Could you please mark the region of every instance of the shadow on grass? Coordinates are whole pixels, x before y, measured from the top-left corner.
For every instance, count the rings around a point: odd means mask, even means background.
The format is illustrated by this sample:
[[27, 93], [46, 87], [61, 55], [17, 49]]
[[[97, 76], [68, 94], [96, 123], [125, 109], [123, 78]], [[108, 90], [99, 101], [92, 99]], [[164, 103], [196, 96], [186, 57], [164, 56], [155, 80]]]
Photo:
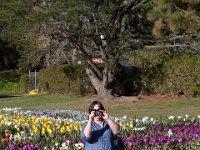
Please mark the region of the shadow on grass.
[[0, 95], [0, 99], [10, 98], [19, 97], [21, 96], [11, 95]]

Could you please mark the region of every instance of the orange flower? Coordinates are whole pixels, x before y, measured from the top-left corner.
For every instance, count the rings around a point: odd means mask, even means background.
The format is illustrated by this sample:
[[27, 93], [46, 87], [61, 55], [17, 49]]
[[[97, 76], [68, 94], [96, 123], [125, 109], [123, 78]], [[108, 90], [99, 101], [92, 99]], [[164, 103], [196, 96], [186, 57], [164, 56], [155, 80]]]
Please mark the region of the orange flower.
[[7, 130], [4, 131], [5, 138], [9, 139], [10, 137], [10, 132]]
[[93, 64], [97, 64], [96, 65], [104, 63], [103, 62], [103, 60], [99, 58], [92, 58], [92, 60]]

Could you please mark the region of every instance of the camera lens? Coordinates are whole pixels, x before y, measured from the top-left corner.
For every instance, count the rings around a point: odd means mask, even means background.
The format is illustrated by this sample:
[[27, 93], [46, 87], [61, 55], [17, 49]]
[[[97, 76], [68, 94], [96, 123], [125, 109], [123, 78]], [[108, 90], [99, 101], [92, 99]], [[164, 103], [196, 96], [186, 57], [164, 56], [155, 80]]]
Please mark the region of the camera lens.
[[96, 111], [95, 114], [95, 116], [102, 116], [103, 113], [100, 111]]

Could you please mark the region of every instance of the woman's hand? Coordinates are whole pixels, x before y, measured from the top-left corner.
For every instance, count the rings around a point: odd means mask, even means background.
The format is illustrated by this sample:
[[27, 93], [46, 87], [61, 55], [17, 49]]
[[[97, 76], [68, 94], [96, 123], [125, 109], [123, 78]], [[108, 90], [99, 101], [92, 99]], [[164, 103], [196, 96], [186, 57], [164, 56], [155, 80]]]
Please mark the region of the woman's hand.
[[91, 113], [89, 115], [89, 120], [92, 121], [94, 120], [95, 115], [95, 111], [91, 111]]
[[103, 118], [104, 120], [108, 120], [110, 118], [106, 111], [104, 111], [103, 114]]
[[105, 110], [103, 113], [103, 119], [107, 122], [111, 129], [113, 133], [114, 134], [118, 134], [120, 132], [120, 128], [119, 124], [113, 121], [107, 113]]

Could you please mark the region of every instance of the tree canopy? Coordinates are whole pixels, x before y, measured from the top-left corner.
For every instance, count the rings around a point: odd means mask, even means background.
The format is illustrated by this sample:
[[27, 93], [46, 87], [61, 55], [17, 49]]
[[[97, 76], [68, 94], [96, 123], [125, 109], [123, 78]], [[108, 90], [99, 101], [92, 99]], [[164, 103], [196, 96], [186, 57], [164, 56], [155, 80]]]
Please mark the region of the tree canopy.
[[[199, 42], [200, 24], [199, 20], [200, 13], [199, 0], [178, 0], [174, 1], [158, 0], [66, 0], [52, 1], [44, 0], [12, 0], [4, 1], [0, 5], [0, 37], [2, 41], [15, 47], [20, 54], [21, 58], [19, 64], [19, 69], [37, 69], [54, 66], [65, 63], [71, 63], [78, 59], [85, 65], [87, 74], [97, 92], [100, 99], [105, 99], [111, 97], [114, 93], [113, 88], [115, 80], [115, 70], [118, 66], [118, 63], [124, 53], [131, 51], [139, 51], [145, 48], [173, 48], [177, 50], [182, 50], [186, 48], [195, 50], [199, 50]], [[102, 64], [97, 66], [94, 62], [94, 58], [99, 59]]]

